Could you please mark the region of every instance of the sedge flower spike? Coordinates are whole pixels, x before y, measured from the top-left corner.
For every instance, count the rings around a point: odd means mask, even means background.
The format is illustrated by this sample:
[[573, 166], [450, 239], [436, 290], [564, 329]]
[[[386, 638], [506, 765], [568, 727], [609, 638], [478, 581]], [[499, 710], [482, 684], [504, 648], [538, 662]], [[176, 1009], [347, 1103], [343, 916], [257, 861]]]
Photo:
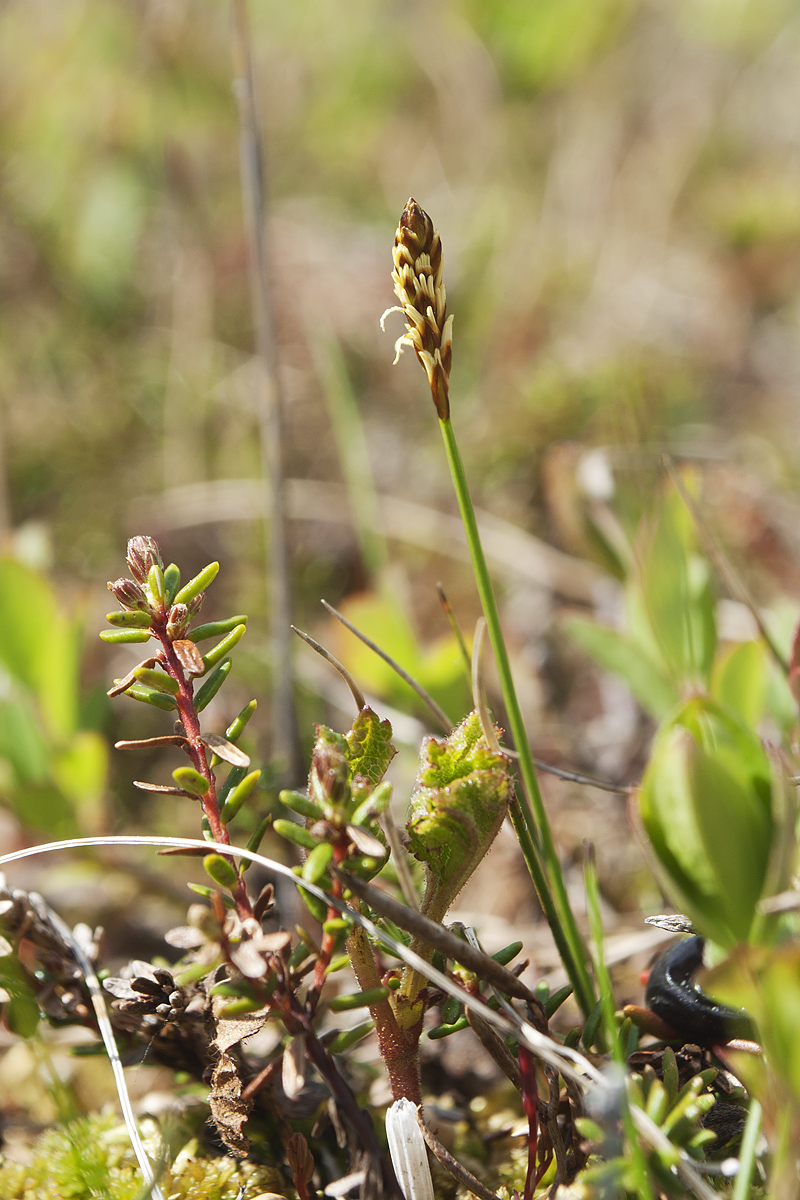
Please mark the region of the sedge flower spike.
[[401, 311], [406, 318], [407, 330], [396, 342], [396, 363], [404, 346], [411, 345], [427, 374], [435, 406], [441, 421], [449, 418], [449, 379], [452, 357], [452, 316], [446, 317], [446, 296], [442, 267], [443, 259], [441, 239], [428, 214], [411, 197], [405, 206], [395, 237], [392, 278], [400, 305], [388, 310], [381, 319], [382, 329], [388, 312]]

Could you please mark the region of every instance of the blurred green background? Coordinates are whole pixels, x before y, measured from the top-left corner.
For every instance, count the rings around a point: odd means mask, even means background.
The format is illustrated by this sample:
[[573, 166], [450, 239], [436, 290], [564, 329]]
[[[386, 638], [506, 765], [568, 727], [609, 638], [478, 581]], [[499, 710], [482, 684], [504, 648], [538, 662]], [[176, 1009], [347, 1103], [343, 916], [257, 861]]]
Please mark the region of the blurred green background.
[[[268, 164], [269, 220], [280, 368], [286, 394], [286, 461], [296, 619], [354, 662], [354, 652], [319, 616], [319, 597], [348, 602], [454, 708], [467, 702], [433, 585], [442, 578], [465, 629], [478, 613], [472, 582], [441, 515], [455, 512], [434, 413], [413, 355], [391, 367], [400, 318], [378, 319], [393, 302], [389, 273], [394, 227], [409, 194], [431, 213], [443, 237], [450, 311], [454, 313], [453, 415], [478, 506], [510, 524], [499, 527], [494, 559], [524, 703], [539, 752], [628, 781], [639, 771], [651, 729], [621, 690], [569, 646], [556, 619], [565, 602], [601, 610], [616, 603], [614, 581], [624, 570], [613, 525], [631, 531], [652, 493], [663, 448], [697, 465], [707, 512], [763, 602], [796, 594], [800, 242], [800, 6], [787, 0], [452, 0], [438, 4], [366, 0], [293, 4], [251, 0], [253, 48]], [[269, 691], [264, 533], [258, 515], [259, 460], [250, 305], [227, 4], [191, 0], [9, 0], [0, 12], [0, 532], [8, 556], [5, 592], [29, 596], [13, 572], [20, 563], [49, 577], [77, 649], [68, 668], [80, 698], [48, 711], [53, 659], [41, 644], [31, 599], [0, 632], [6, 679], [0, 730], [3, 794], [22, 822], [40, 831], [71, 827], [70, 797], [82, 797], [77, 825], [96, 829], [154, 815], [130, 791], [128, 762], [108, 789], [97, 731], [116, 736], [162, 731], [157, 718], [122, 699], [110, 712], [102, 693], [128, 659], [95, 641], [129, 535], [149, 532], [187, 576], [212, 558], [223, 564], [207, 615], [252, 614], [228, 708]], [[372, 522], [387, 535], [394, 574], [386, 575], [383, 547], [358, 537], [347, 500], [371, 475], [379, 493], [416, 506]], [[528, 538], [497, 554], [510, 526], [571, 555], [523, 572], [519, 559], [542, 549]], [[303, 655], [304, 729], [321, 716], [312, 662]], [[408, 697], [359, 658], [362, 682], [402, 708]], [[33, 675], [15, 674], [20, 638], [31, 638], [43, 660]], [[409, 626], [391, 625], [382, 597], [391, 591]], [[24, 737], [19, 733], [19, 688], [33, 705]], [[47, 741], [19, 761], [20, 737]]]

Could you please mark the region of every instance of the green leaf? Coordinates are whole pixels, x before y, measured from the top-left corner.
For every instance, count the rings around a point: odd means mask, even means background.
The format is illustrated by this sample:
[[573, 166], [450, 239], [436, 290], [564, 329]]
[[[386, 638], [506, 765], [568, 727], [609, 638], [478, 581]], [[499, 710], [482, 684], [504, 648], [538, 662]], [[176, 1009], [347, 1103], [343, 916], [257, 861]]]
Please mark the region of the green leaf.
[[150, 640], [150, 634], [149, 629], [142, 629], [132, 628], [130, 629], [121, 629], [105, 630], [101, 631], [99, 635], [101, 639], [110, 644], [125, 644], [144, 643]]
[[711, 682], [711, 694], [719, 703], [738, 714], [749, 727], [756, 729], [763, 719], [766, 701], [767, 677], [767, 659], [764, 644], [756, 641], [747, 641], [726, 648], [717, 655], [713, 666]]
[[676, 687], [654, 661], [650, 660], [639, 646], [629, 637], [612, 629], [581, 617], [570, 617], [564, 624], [567, 631], [574, 639], [601, 667], [622, 677], [643, 708], [656, 718], [662, 718], [677, 704], [679, 697]]
[[206, 678], [194, 697], [194, 705], [197, 712], [203, 711], [220, 689], [231, 670], [233, 664], [229, 658], [218, 664], [214, 671]]
[[104, 738], [94, 731], [84, 730], [75, 734], [68, 744], [53, 760], [52, 769], [53, 778], [62, 793], [73, 805], [81, 828], [88, 831], [98, 828], [102, 821], [104, 796], [107, 783], [109, 759], [108, 746]]
[[22, 693], [18, 700], [0, 701], [0, 755], [10, 763], [17, 781], [22, 784], [41, 783], [48, 777], [51, 751], [44, 737], [30, 699]]
[[124, 695], [140, 702], [145, 703], [165, 711], [173, 711], [178, 707], [173, 697], [163, 692], [155, 690], [137, 683], [127, 688]]
[[35, 694], [50, 732], [58, 736], [67, 736], [75, 730], [78, 719], [80, 639], [78, 625], [65, 617], [49, 584], [40, 575], [12, 559], [1, 558], [0, 566], [0, 660], [12, 677]]
[[704, 935], [724, 946], [748, 938], [753, 923], [755, 906], [764, 886], [772, 836], [770, 763], [759, 740], [735, 715], [709, 699], [695, 698], [684, 705], [659, 733], [641, 786], [640, 807], [643, 822], [675, 900]]
[[226, 798], [220, 814], [222, 822], [227, 824], [233, 820], [242, 806], [251, 795], [260, 780], [261, 771], [257, 769], [246, 775], [231, 791]]
[[319, 839], [315, 838], [306, 828], [291, 821], [278, 818], [273, 823], [273, 827], [278, 834], [286, 840], [307, 850], [311, 850], [321, 843]]
[[333, 846], [329, 843], [323, 843], [316, 846], [309, 854], [302, 868], [302, 878], [308, 882], [318, 883], [326, 872], [333, 858]]
[[352, 727], [345, 736], [351, 780], [357, 773], [365, 776], [373, 788], [381, 781], [391, 761], [397, 752], [391, 741], [392, 729], [389, 720], [381, 720], [367, 705], [357, 716]]
[[203, 662], [207, 671], [214, 666], [239, 642], [246, 631], [246, 626], [243, 624], [239, 624], [220, 642], [205, 655], [203, 657]]
[[141, 629], [150, 627], [152, 618], [148, 612], [138, 611], [129, 611], [122, 610], [110, 612], [106, 614], [106, 619], [112, 626], [124, 628], [136, 628]]
[[172, 776], [177, 786], [199, 797], [205, 796], [209, 792], [210, 782], [195, 768], [188, 766], [173, 769]]
[[246, 705], [227, 729], [225, 735], [228, 741], [235, 743], [241, 735], [256, 710], [257, 704], [257, 700], [252, 700]]
[[187, 634], [188, 639], [196, 643], [207, 638], [216, 637], [228, 633], [240, 625], [246, 625], [248, 619], [247, 615], [237, 615], [232, 617], [211, 622], [197, 626]]
[[666, 493], [654, 524], [644, 523], [638, 541], [641, 589], [653, 633], [672, 676], [679, 683], [707, 683], [716, 646], [716, 628], [710, 566], [696, 553], [696, 538], [692, 518], [677, 490], [672, 486]]
[[173, 603], [187, 604], [212, 583], [219, 570], [219, 562], [211, 562], [201, 572], [187, 583], [175, 596]]
[[181, 689], [179, 683], [169, 675], [162, 671], [145, 667], [139, 667], [134, 670], [134, 675], [137, 681], [147, 687], [175, 697]]
[[235, 868], [228, 860], [218, 853], [214, 853], [206, 856], [203, 860], [203, 866], [209, 876], [220, 886], [230, 888], [234, 887], [238, 879], [238, 874]]
[[[796, 1104], [800, 1102], [800, 941], [795, 937], [775, 947], [737, 945], [723, 963], [702, 975], [702, 987], [716, 999], [730, 1006], [746, 1009], [755, 1021], [770, 1069], [792, 1094]], [[773, 1081], [771, 1100], [780, 1104]]]
[[168, 610], [174, 602], [175, 597], [180, 586], [180, 569], [176, 564], [170, 563], [166, 568], [164, 572], [165, 596], [165, 606]]
[[473, 712], [458, 725], [446, 739], [429, 738], [424, 744], [407, 826], [409, 851], [428, 867], [429, 878], [422, 910], [430, 919], [441, 920], [455, 897], [491, 844], [504, 818], [513, 790], [507, 756], [490, 748], [485, 742], [478, 714]]

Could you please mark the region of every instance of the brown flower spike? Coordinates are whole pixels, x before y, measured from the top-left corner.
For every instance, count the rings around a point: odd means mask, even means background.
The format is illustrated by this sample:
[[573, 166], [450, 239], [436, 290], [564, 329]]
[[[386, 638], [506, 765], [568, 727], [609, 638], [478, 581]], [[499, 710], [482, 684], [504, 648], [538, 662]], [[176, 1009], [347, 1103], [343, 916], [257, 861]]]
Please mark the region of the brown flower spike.
[[445, 421], [449, 416], [449, 379], [452, 357], [452, 316], [446, 318], [446, 295], [442, 271], [442, 247], [440, 237], [427, 213], [411, 197], [405, 206], [395, 237], [392, 278], [400, 305], [388, 310], [381, 320], [382, 328], [387, 312], [402, 311], [407, 321], [407, 331], [396, 343], [396, 363], [404, 345], [411, 345], [427, 374], [434, 402], [440, 419]]

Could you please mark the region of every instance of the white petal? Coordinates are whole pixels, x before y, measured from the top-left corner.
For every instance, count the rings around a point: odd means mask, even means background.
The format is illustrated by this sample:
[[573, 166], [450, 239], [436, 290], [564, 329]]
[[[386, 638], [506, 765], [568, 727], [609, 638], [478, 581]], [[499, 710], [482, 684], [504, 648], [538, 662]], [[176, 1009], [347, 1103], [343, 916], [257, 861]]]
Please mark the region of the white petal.
[[417, 1121], [417, 1106], [406, 1098], [392, 1104], [386, 1115], [386, 1133], [392, 1163], [400, 1186], [407, 1200], [434, 1200], [434, 1192], [425, 1143]]

